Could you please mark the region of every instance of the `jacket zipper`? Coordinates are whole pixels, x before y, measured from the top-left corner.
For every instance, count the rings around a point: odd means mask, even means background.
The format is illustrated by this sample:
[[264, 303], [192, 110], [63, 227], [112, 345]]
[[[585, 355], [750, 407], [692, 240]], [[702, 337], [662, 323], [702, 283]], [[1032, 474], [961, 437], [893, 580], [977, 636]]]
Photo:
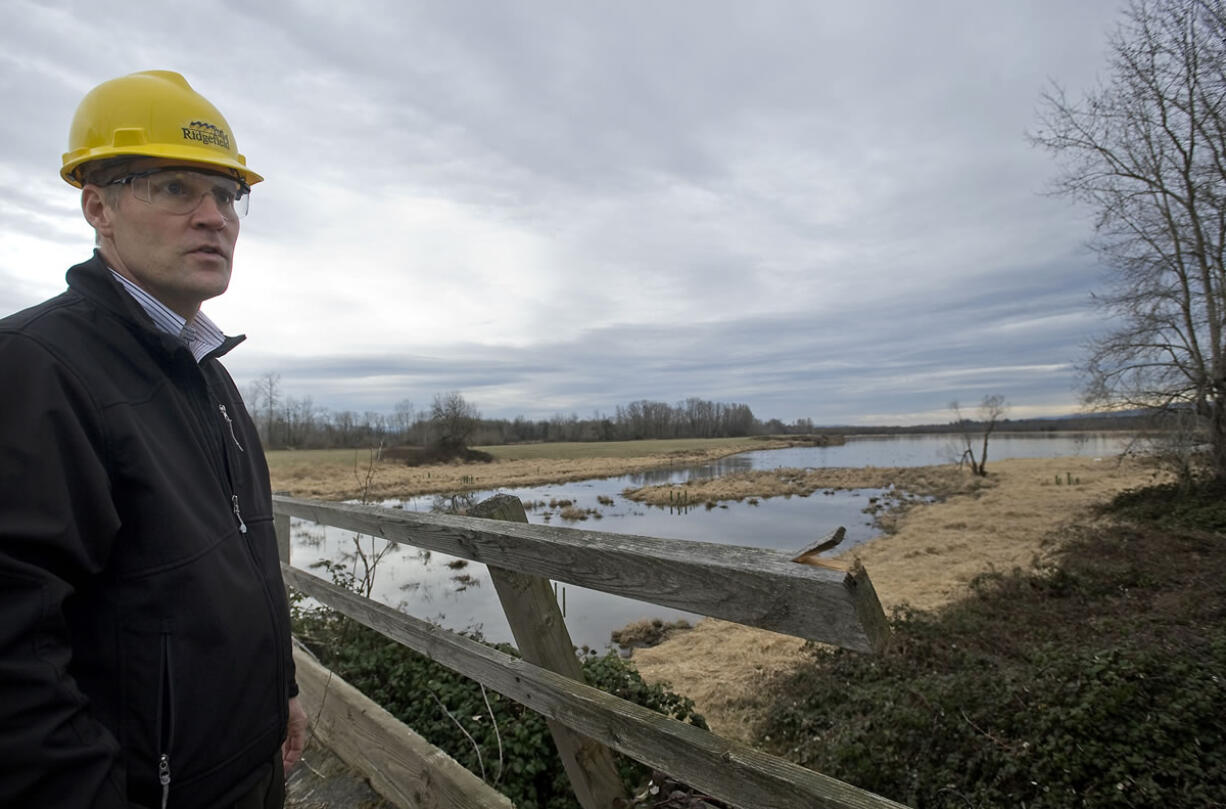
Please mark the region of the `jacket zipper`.
[[[239, 451], [245, 453], [244, 449], [238, 441], [233, 422], [228, 413], [225, 405], [219, 402], [218, 407], [221, 416], [227, 426], [234, 445]], [[234, 490], [234, 485], [232, 479], [230, 482], [232, 494], [232, 509], [238, 523], [240, 533], [247, 534], [247, 528], [242, 517], [238, 495]], [[232, 475], [228, 458], [222, 458], [227, 470], [228, 476]]]
[[161, 809], [166, 809], [168, 802], [170, 780], [171, 780], [168, 754], [164, 753], [159, 757], [158, 768], [158, 778], [162, 788]]
[[225, 404], [218, 403], [218, 407], [222, 417], [225, 421], [228, 427], [233, 442], [240, 452], [246, 452], [239, 442], [237, 438], [233, 422], [228, 414]]
[[[224, 482], [231, 493], [231, 509], [234, 515], [241, 534], [247, 534], [247, 527], [243, 519], [236, 485], [234, 479], [233, 465], [230, 458], [231, 452], [226, 445], [225, 434], [227, 428], [234, 446], [240, 452], [245, 452], [237, 437], [233, 422], [229, 415], [225, 404], [215, 400], [206, 380], [205, 387], [206, 395], [211, 403], [216, 405], [217, 410], [226, 426], [221, 430], [220, 445], [215, 445], [214, 449], [220, 449], [223, 478]], [[206, 424], [205, 429], [211, 431], [211, 427]]]
[[240, 533], [245, 534], [247, 533], [247, 528], [243, 520], [241, 513], [238, 495], [233, 493], [232, 500], [233, 512], [238, 522]]
[[169, 753], [174, 730], [173, 713], [173, 682], [171, 668], [170, 636], [168, 631], [164, 629], [161, 635], [162, 675], [159, 692], [159, 726], [158, 739], [161, 750], [157, 762], [158, 780], [161, 786], [161, 809], [166, 809], [168, 804], [171, 775]]

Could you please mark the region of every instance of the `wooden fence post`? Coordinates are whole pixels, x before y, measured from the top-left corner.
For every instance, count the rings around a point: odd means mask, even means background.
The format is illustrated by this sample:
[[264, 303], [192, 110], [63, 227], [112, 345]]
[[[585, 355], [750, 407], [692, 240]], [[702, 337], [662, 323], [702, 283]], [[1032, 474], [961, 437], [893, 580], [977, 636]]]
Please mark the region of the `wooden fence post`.
[[[489, 565], [489, 572], [507, 618], [519, 651], [528, 662], [583, 683], [582, 669], [549, 581], [543, 577], [525, 574]], [[579, 803], [586, 809], [611, 809], [615, 800], [627, 798], [616, 768], [611, 750], [555, 721], [546, 720]], [[470, 508], [468, 516], [527, 523], [527, 517], [520, 499], [500, 493]]]
[[[277, 545], [278, 557], [283, 564], [290, 565], [291, 531], [290, 525], [291, 519], [289, 515], [274, 510], [274, 528]], [[288, 495], [289, 491], [276, 491], [273, 495]]]
[[849, 565], [820, 558], [819, 553], [834, 548], [842, 542], [846, 534], [845, 527], [839, 526], [827, 535], [803, 547], [792, 558], [792, 562], [842, 571], [846, 574], [842, 585], [850, 592], [857, 617], [868, 638], [873, 639], [879, 651], [884, 650], [891, 639], [891, 630], [883, 608], [865, 569], [858, 559]]

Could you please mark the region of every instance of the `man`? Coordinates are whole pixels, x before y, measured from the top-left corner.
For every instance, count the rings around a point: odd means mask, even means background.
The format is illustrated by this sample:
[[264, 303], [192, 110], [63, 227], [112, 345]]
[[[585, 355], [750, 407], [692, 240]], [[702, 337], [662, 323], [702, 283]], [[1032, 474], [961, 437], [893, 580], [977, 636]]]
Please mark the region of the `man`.
[[254, 426], [219, 358], [244, 338], [225, 337], [198, 309], [203, 301], [225, 292], [249, 187], [263, 178], [248, 169], [223, 116], [176, 72], [150, 71], [108, 81], [91, 91], [78, 107], [60, 174], [80, 190], [83, 215], [96, 232], [95, 256], [67, 271], [68, 291], [0, 322], [0, 806], [36, 809], [138, 807], [236, 809], [283, 806], [283, 774], [301, 754], [307, 725], [293, 678], [287, 605], [278, 564], [267, 469]]

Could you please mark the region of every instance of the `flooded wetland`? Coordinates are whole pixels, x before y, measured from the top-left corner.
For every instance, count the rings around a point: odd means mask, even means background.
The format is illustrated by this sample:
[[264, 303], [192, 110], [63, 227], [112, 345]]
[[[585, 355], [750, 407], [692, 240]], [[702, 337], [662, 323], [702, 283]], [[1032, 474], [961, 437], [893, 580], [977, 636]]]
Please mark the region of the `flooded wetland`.
[[[1002, 434], [993, 437], [988, 464], [988, 486], [1025, 482], [1040, 495], [1033, 505], [1017, 499], [1003, 526], [975, 517], [975, 505], [990, 502], [992, 496], [950, 461], [956, 454], [947, 435], [851, 437], [843, 446], [764, 449], [684, 463], [622, 474], [544, 484], [493, 487], [453, 493], [395, 497], [380, 489], [383, 506], [421, 512], [464, 508], [501, 491], [522, 499], [531, 523], [578, 527], [588, 530], [754, 546], [770, 553], [791, 553], [842, 525], [848, 530], [844, 542], [824, 555], [861, 556], [886, 607], [904, 601], [921, 604], [949, 597], [957, 582], [929, 579], [919, 582], [922, 557], [947, 570], [925, 574], [942, 580], [963, 563], [947, 557], [948, 535], [955, 534], [968, 570], [984, 563], [979, 552], [1028, 528], [1046, 525], [1042, 500], [1060, 501], [1118, 484], [1120, 436], [1088, 433], [1047, 436]], [[374, 579], [372, 598], [456, 630], [475, 630], [491, 641], [510, 641], [510, 634], [484, 565], [443, 555], [293, 520], [293, 566], [308, 569], [321, 562], [350, 565], [358, 542], [368, 559], [382, 553]], [[639, 620], [699, 620], [683, 612], [559, 583], [555, 587], [574, 644], [601, 652], [610, 645], [612, 632]], [[892, 507], [923, 502], [940, 495], [948, 517], [928, 528], [927, 544], [898, 553], [898, 532], [882, 537]], [[498, 479], [500, 462], [462, 468], [478, 478]], [[1015, 539], [1017, 553], [1025, 564], [1032, 552], [1027, 542]], [[947, 508], [962, 498], [971, 515], [955, 516]], [[290, 480], [277, 480], [277, 487], [305, 496]], [[920, 508], [906, 518], [912, 521], [935, 509]], [[649, 649], [635, 655], [649, 664]], [[1069, 485], [1057, 484], [1059, 475], [1067, 476]]]

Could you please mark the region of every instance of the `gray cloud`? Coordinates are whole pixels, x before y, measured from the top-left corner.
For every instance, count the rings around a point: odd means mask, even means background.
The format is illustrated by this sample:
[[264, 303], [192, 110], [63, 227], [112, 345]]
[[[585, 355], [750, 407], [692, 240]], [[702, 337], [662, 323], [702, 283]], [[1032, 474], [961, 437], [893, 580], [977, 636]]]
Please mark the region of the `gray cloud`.
[[[575, 340], [540, 343], [524, 349], [452, 344], [433, 357], [380, 354], [339, 358], [258, 357], [250, 364], [281, 371], [287, 389], [314, 390], [317, 402], [331, 404], [353, 397], [332, 394], [354, 377], [366, 380], [367, 406], [375, 408], [401, 397], [427, 403], [433, 392], [459, 387], [489, 415], [546, 417], [556, 412], [588, 413], [643, 398], [675, 402], [689, 396], [750, 403], [760, 415], [795, 418], [808, 415], [830, 421], [855, 421], [854, 415], [894, 408], [893, 412], [941, 410], [951, 400], [976, 401], [986, 392], [1002, 392], [1017, 404], [1070, 401], [1075, 379], [1070, 353], [1096, 325], [1075, 283], [1063, 289], [1050, 283], [1058, 268], [1049, 271], [1020, 274], [999, 289], [956, 292], [918, 304], [902, 300], [885, 301], [868, 320], [860, 309], [837, 311], [819, 322], [803, 316], [741, 318], [698, 324], [614, 326], [591, 330]], [[504, 389], [532, 391], [530, 400], [502, 401]], [[1019, 356], [1017, 342], [1027, 346]]]
[[[180, 70], [226, 113], [252, 166], [265, 175], [243, 229], [233, 290], [205, 308], [225, 326], [252, 334], [228, 362], [240, 380], [280, 371], [288, 392], [336, 408], [387, 410], [402, 397], [426, 404], [435, 392], [460, 389], [491, 415], [588, 413], [640, 398], [674, 401], [688, 396], [748, 402], [759, 415], [837, 422], [924, 418], [956, 397], [970, 403], [993, 391], [1039, 413], [1073, 409], [1079, 346], [1104, 324], [1086, 303], [1102, 272], [1078, 244], [1091, 233], [1085, 213], [1039, 195], [1052, 168], [1023, 138], [1045, 81], [1087, 87], [1103, 68], [1102, 45], [1122, 1], [920, 5], [876, 0], [858, 4], [684, 2], [652, 5], [540, 2], [483, 5], [381, 2], [334, 4], [273, 0], [266, 3], [166, 4], [104, 13], [90, 3], [16, 3], [2, 40], [5, 157], [0, 162], [0, 305], [6, 313], [53, 291], [65, 265], [89, 254], [72, 192], [55, 177], [71, 112], [83, 91], [102, 79], [153, 66]], [[198, 32], [226, 32], [202, 64]]]

